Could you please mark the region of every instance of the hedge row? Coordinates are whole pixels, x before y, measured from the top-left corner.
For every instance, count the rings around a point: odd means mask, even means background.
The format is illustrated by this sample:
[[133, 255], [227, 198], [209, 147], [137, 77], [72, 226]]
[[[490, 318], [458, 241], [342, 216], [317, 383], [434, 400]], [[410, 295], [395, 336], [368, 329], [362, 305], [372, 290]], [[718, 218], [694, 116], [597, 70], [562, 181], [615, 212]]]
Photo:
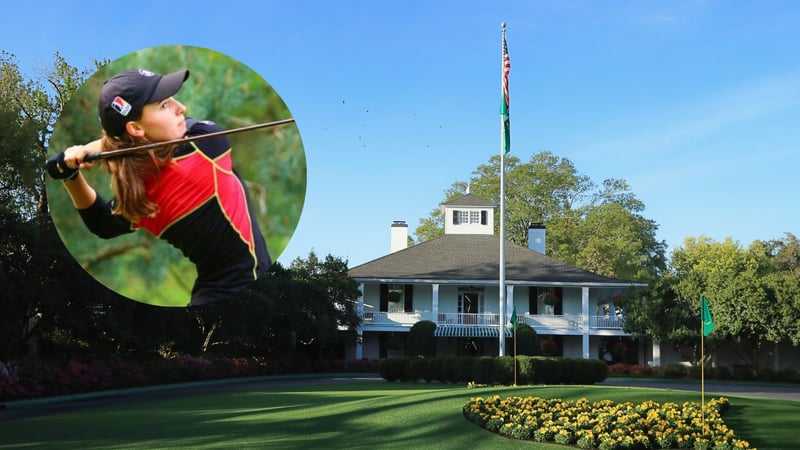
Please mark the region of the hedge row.
[[[494, 357], [449, 356], [428, 358], [410, 357], [389, 358], [380, 360], [379, 371], [380, 376], [388, 381], [418, 381], [450, 383], [509, 384], [514, 383], [514, 358], [510, 356]], [[534, 356], [516, 356], [516, 384], [592, 384], [604, 381], [608, 374], [608, 366], [604, 361], [588, 359]]]
[[362, 372], [377, 373], [378, 360], [341, 360], [315, 359], [299, 354], [282, 360], [269, 360], [257, 357], [243, 358], [227, 358], [219, 357], [209, 358], [184, 355], [168, 358], [133, 359], [118, 357], [99, 357], [79, 359], [66, 358], [59, 360], [25, 360], [13, 362], [0, 362], [0, 402], [5, 401], [73, 394], [163, 384], [230, 378], [298, 373], [351, 372]]
[[[755, 369], [749, 366], [716, 366], [705, 368], [704, 375], [707, 379], [749, 381], [800, 383], [800, 371], [792, 368], [786, 368], [776, 371], [770, 368], [763, 368]], [[675, 363], [664, 366], [652, 367], [617, 363], [609, 366], [609, 377], [648, 377], [701, 379], [701, 368], [697, 366], [689, 366]]]

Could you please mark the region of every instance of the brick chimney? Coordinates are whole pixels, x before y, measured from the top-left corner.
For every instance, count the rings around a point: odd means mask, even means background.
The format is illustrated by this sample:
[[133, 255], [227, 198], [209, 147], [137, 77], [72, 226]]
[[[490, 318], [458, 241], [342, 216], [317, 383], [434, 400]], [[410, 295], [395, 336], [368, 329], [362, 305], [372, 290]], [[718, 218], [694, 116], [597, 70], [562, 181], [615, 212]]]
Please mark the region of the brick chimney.
[[407, 248], [408, 244], [408, 226], [406, 222], [401, 220], [397, 220], [392, 222], [391, 229], [391, 239], [390, 252], [392, 253]]

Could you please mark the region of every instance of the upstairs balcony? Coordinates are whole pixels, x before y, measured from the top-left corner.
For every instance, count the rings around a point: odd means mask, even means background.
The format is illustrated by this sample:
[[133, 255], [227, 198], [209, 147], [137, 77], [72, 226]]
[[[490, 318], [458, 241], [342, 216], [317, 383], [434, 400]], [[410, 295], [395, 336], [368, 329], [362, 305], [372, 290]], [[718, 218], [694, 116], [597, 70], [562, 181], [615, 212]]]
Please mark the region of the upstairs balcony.
[[[438, 313], [434, 320], [432, 312], [374, 312], [370, 311], [363, 314], [363, 331], [384, 331], [396, 327], [398, 331], [409, 328], [421, 320], [431, 320], [440, 327], [447, 326], [461, 327], [500, 326], [500, 316], [495, 313]], [[550, 334], [554, 332], [576, 333], [591, 332], [597, 330], [606, 330], [623, 331], [624, 321], [622, 317], [603, 315], [592, 315], [588, 316], [571, 314], [557, 315], [538, 315], [524, 314], [518, 316], [519, 322], [527, 324], [540, 334]]]

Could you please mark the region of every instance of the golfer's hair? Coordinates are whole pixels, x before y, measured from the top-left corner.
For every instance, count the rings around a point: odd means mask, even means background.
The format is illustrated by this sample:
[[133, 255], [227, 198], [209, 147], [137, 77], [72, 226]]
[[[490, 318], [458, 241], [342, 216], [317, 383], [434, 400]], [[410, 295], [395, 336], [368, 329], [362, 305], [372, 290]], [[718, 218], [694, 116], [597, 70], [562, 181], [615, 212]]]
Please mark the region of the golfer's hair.
[[[145, 180], [158, 175], [160, 169], [171, 162], [173, 152], [175, 147], [172, 148], [146, 151], [113, 158], [104, 159], [110, 175], [112, 187], [117, 200], [112, 212], [123, 216], [133, 223], [137, 222], [141, 217], [151, 217], [158, 213], [158, 205], [148, 198]], [[104, 134], [102, 142], [103, 151], [115, 150], [150, 143], [132, 137], [126, 134], [122, 139]]]

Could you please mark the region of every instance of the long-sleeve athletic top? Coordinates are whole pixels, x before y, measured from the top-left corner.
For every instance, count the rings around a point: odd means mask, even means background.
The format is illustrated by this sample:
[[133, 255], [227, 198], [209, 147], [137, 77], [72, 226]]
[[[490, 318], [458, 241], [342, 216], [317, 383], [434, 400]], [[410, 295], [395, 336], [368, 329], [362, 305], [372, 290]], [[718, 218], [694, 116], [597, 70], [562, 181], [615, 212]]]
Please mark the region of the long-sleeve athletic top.
[[[249, 201], [249, 195], [245, 182], [233, 168], [230, 143], [226, 136], [214, 138], [183, 144], [174, 152], [172, 162], [161, 168], [157, 174], [145, 180], [148, 197], [158, 205], [158, 212], [152, 217], [144, 217], [133, 223], [111, 212], [116, 199], [107, 202], [98, 194], [96, 201], [89, 207], [78, 212], [89, 230], [102, 238], [110, 238], [142, 228], [173, 245], [196, 265], [197, 277], [192, 290], [190, 305], [198, 305], [227, 298], [244, 288], [267, 271], [272, 261]], [[213, 122], [187, 120], [187, 137], [221, 131], [220, 127]]]

